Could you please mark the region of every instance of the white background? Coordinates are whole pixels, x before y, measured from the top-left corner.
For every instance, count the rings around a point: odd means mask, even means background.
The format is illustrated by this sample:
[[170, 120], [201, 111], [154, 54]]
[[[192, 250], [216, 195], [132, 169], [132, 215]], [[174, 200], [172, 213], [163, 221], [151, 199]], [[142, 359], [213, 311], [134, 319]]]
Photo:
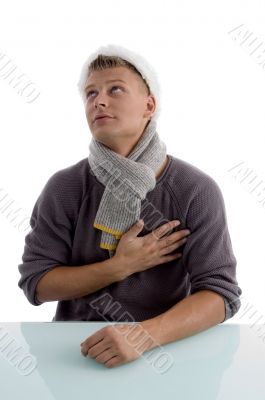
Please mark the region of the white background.
[[[0, 158], [0, 197], [5, 192], [29, 218], [36, 200], [51, 174], [88, 156], [88, 148], [91, 137], [77, 85], [81, 67], [87, 56], [100, 46], [112, 43], [122, 45], [140, 53], [152, 64], [157, 72], [162, 90], [162, 111], [157, 130], [169, 153], [194, 165], [213, 177], [220, 186], [225, 202], [230, 234], [237, 263], [237, 279], [243, 291], [242, 309], [248, 305], [256, 316], [250, 319], [250, 314], [239, 313], [226, 322], [249, 323], [260, 317], [259, 323], [265, 322], [264, 271], [265, 264], [263, 227], [265, 222], [265, 206], [260, 201], [265, 194], [259, 196], [232, 174], [230, 169], [241, 163], [256, 175], [256, 182], [261, 181], [260, 190], [265, 186], [264, 151], [264, 114], [265, 68], [258, 64], [265, 56], [261, 51], [250, 54], [256, 46], [248, 47], [241, 44], [235, 30], [239, 25], [250, 32], [257, 45], [265, 40], [264, 5], [263, 1], [156, 1], [132, 1], [54, 1], [8, 1], [0, 10], [0, 53], [5, 54], [35, 85], [41, 95], [30, 104], [0, 75], [0, 129], [1, 135]], [[32, 307], [16, 284], [20, 277], [17, 266], [21, 262], [25, 234], [13, 225], [2, 210], [0, 214], [1, 269], [0, 290], [0, 321], [52, 321], [57, 302]]]

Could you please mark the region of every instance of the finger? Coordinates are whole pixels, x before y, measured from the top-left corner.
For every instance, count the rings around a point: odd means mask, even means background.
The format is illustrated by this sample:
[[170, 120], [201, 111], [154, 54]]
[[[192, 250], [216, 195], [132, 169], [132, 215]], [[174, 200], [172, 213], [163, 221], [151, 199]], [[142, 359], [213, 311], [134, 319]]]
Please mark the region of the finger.
[[186, 243], [187, 239], [188, 238], [184, 238], [168, 246], [163, 247], [160, 252], [160, 256], [162, 256], [168, 254], [169, 254], [176, 249], [180, 247], [184, 244]]
[[112, 357], [109, 361], [105, 362], [105, 364], [104, 365], [109, 368], [113, 368], [112, 367], [120, 365], [122, 363], [120, 358], [119, 356], [116, 356]]
[[187, 229], [183, 229], [185, 230], [178, 231], [171, 234], [170, 237], [168, 237], [160, 239], [158, 244], [163, 248], [170, 245], [176, 243], [174, 242], [179, 241], [183, 239], [181, 238], [186, 238], [186, 236], [190, 235], [191, 232]]
[[105, 333], [99, 331], [94, 334], [86, 339], [86, 340], [82, 342], [82, 349], [87, 352], [89, 348], [93, 347], [93, 346], [102, 341], [105, 337]]
[[112, 358], [117, 356], [117, 354], [113, 352], [113, 350], [109, 349], [111, 350], [107, 350], [103, 352], [95, 358], [95, 360], [101, 363], [105, 363], [112, 359]]
[[125, 233], [127, 237], [129, 237], [133, 238], [137, 236], [143, 228], [144, 227], [144, 223], [142, 219], [138, 221]]
[[[163, 236], [170, 231], [180, 224], [180, 221], [176, 220], [178, 221], [174, 220], [176, 221], [169, 221], [169, 222], [154, 230], [152, 233], [158, 241], [159, 240], [160, 240], [162, 236]], [[169, 233], [170, 235], [170, 232]]]
[[[83, 344], [81, 347], [81, 350], [82, 354], [86, 356], [88, 353], [88, 352], [92, 351], [93, 348], [97, 346], [97, 344], [92, 346], [88, 346], [87, 344]], [[99, 345], [102, 341], [103, 343], [103, 340], [98, 343]]]
[[160, 263], [163, 264], [167, 263], [168, 262], [174, 261], [182, 257], [182, 253], [172, 253], [172, 254], [161, 256], [160, 259], [161, 260]]
[[110, 344], [107, 345], [105, 341], [104, 340], [99, 343], [93, 346], [88, 349], [87, 350], [87, 355], [88, 355], [93, 358], [97, 357], [99, 355], [103, 352], [111, 348]]

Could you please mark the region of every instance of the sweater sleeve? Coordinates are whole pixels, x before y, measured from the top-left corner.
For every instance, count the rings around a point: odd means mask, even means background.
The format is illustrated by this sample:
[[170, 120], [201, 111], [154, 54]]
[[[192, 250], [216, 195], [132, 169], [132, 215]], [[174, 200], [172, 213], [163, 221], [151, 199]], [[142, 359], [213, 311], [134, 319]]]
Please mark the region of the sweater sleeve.
[[24, 252], [22, 256], [22, 263], [17, 266], [21, 275], [18, 285], [23, 291], [30, 303], [37, 306], [41, 304], [36, 297], [36, 287], [38, 282], [43, 275], [55, 267], [62, 265], [69, 265], [71, 260], [72, 238], [72, 233], [73, 229], [70, 210], [71, 206], [68, 193], [68, 182], [64, 175], [59, 170], [47, 182], [37, 200], [34, 206], [30, 220], [31, 231], [26, 235], [25, 240]]
[[240, 296], [243, 293], [236, 279], [236, 268], [237, 262], [233, 252], [231, 241], [228, 229], [224, 200], [220, 188], [210, 176], [205, 183], [200, 186], [196, 186], [195, 194], [190, 203], [187, 216], [186, 225], [191, 232], [183, 249], [182, 261], [190, 276], [191, 294], [204, 289], [211, 290], [219, 294], [223, 297], [225, 305], [225, 318], [223, 322], [232, 317], [239, 309], [241, 305]]

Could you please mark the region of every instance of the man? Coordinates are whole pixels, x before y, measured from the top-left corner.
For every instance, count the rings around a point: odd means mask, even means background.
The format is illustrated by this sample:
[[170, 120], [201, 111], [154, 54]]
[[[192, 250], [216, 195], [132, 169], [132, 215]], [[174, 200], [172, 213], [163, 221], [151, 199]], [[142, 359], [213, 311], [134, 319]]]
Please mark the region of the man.
[[[31, 220], [32, 231], [26, 236], [23, 263], [18, 266], [21, 274], [19, 285], [32, 305], [39, 305], [46, 301], [58, 301], [55, 320], [141, 322], [133, 325], [121, 324], [107, 326], [85, 340], [81, 345], [81, 352], [110, 368], [134, 360], [146, 351], [154, 347], [192, 335], [231, 318], [239, 310], [242, 291], [236, 281], [236, 262], [229, 235], [223, 198], [217, 183], [203, 171], [167, 153], [165, 144], [160, 140], [156, 130], [156, 123], [160, 110], [159, 86], [153, 70], [141, 56], [120, 46], [109, 45], [101, 48], [89, 57], [82, 69], [79, 85], [92, 138], [89, 157], [74, 165], [57, 172], [48, 180], [33, 209]], [[134, 339], [128, 337], [133, 330]]]

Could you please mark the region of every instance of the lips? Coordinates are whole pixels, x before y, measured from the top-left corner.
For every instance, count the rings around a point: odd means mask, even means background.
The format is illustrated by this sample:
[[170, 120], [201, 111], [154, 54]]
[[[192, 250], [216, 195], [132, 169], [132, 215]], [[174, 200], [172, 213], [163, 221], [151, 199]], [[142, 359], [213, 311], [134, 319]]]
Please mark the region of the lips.
[[109, 118], [111, 117], [103, 116], [105, 117], [100, 117], [96, 118], [96, 120], [100, 119]]
[[103, 115], [99, 115], [95, 117], [94, 122], [99, 119], [110, 118], [114, 118], [112, 116], [105, 114], [101, 114]]

